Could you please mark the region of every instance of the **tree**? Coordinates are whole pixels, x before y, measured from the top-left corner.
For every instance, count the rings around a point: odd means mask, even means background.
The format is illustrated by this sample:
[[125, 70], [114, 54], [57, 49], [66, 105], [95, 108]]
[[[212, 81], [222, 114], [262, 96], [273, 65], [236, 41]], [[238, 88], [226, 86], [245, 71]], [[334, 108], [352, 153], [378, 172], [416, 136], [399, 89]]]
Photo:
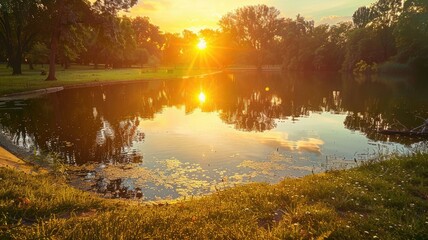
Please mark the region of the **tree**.
[[403, 12], [400, 16], [396, 27], [393, 33], [396, 41], [398, 52], [396, 59], [398, 62], [407, 64], [411, 67], [419, 71], [426, 71], [428, 67], [428, 2], [423, 0], [409, 0], [404, 3]]
[[380, 63], [382, 60], [382, 48], [381, 43], [377, 40], [376, 32], [369, 28], [362, 28], [358, 29], [355, 29], [349, 32], [348, 36], [348, 40], [346, 46], [346, 52], [345, 59], [343, 65], [343, 70], [349, 71], [353, 71], [357, 63], [363, 61], [368, 64]]
[[97, 12], [108, 13], [113, 15], [117, 15], [118, 12], [122, 10], [126, 10], [130, 8], [135, 5], [138, 1], [139, 0], [96, 0], [94, 3], [94, 8]]
[[55, 74], [56, 56], [59, 46], [60, 36], [65, 32], [70, 30], [70, 27], [80, 23], [88, 23], [90, 14], [104, 14], [104, 16], [114, 16], [108, 19], [116, 19], [114, 18], [120, 10], [125, 10], [136, 4], [137, 0], [96, 0], [93, 5], [94, 12], [91, 12], [89, 2], [85, 0], [41, 0], [46, 8], [49, 9], [51, 26], [50, 28], [51, 32], [51, 45], [49, 70], [49, 74], [46, 80], [48, 81], [52, 81], [56, 80]]
[[138, 48], [146, 49], [151, 55], [155, 55], [159, 56], [160, 54], [161, 48], [164, 42], [164, 38], [160, 32], [159, 27], [154, 25], [150, 23], [149, 18], [145, 17], [138, 17], [132, 20], [132, 26], [134, 33], [136, 44]]
[[352, 17], [354, 25], [358, 28], [363, 28], [367, 26], [367, 24], [371, 22], [375, 17], [375, 16], [371, 8], [364, 6], [359, 8], [358, 8], [354, 13]]
[[4, 50], [3, 45], [0, 45], [0, 61], [4, 61], [6, 59], [5, 54], [5, 48]]
[[217, 30], [208, 29], [204, 29], [199, 32], [199, 37], [203, 39], [207, 42], [208, 50], [204, 52], [203, 56], [204, 58], [204, 64], [213, 67], [222, 67], [226, 66], [230, 64], [236, 60], [236, 56], [239, 55], [237, 50], [239, 47], [232, 39], [231, 35]]
[[102, 50], [106, 58], [105, 63], [114, 68], [124, 67], [124, 66], [128, 67], [132, 65], [134, 59], [133, 54], [136, 49], [136, 43], [132, 26], [132, 20], [129, 18], [124, 16], [120, 18], [111, 15], [112, 19], [105, 19], [104, 25], [102, 31], [104, 35], [100, 36], [102, 41], [96, 44], [102, 43]]
[[393, 32], [396, 25], [399, 17], [402, 11], [402, 0], [380, 0], [374, 4], [372, 8], [375, 13], [375, 17], [373, 21], [373, 27], [376, 32], [376, 36], [378, 40], [381, 43], [382, 53], [380, 61], [386, 61], [392, 56], [396, 54], [396, 50], [395, 41], [393, 36]]
[[232, 36], [234, 41], [242, 48], [247, 49], [251, 52], [255, 53], [255, 63], [259, 68], [264, 62], [264, 58], [267, 52], [272, 51], [273, 46], [279, 35], [279, 30], [283, 27], [284, 19], [279, 17], [280, 11], [273, 7], [269, 7], [265, 5], [255, 5], [253, 6], [248, 6], [240, 8], [223, 16], [219, 23], [222, 31]]
[[87, 39], [88, 51], [85, 55], [86, 61], [87, 63], [92, 62], [94, 63], [94, 68], [97, 69], [100, 63], [105, 63], [105, 68], [110, 62], [110, 52], [113, 50], [109, 48], [118, 45], [119, 20], [116, 17], [106, 13], [96, 14], [93, 20], [90, 25], [90, 32], [91, 36], [90, 39]]
[[189, 30], [185, 29], [182, 33], [182, 37], [181, 48], [180, 52], [182, 53], [182, 56], [187, 63], [189, 63], [195, 59], [195, 47], [199, 40], [198, 35], [193, 32]]
[[402, 11], [402, 1], [404, 0], [379, 0], [371, 7], [371, 11], [373, 12], [374, 17], [372, 20], [373, 25], [377, 28], [381, 28], [392, 27], [396, 24], [400, 15]]
[[343, 66], [345, 70], [352, 70], [357, 63], [374, 64], [386, 62], [392, 58], [397, 52], [396, 42], [393, 33], [402, 12], [402, 0], [379, 0], [370, 7], [361, 7], [354, 13], [353, 18], [354, 24], [357, 28], [349, 32], [348, 43], [346, 57]]
[[138, 48], [130, 54], [133, 54], [131, 55], [133, 63], [140, 65], [141, 67], [148, 62], [149, 58], [149, 54], [147, 50], [143, 48]]
[[31, 1], [27, 0], [0, 0], [0, 45], [4, 46], [4, 50], [8, 59], [8, 64], [12, 67], [14, 75], [22, 74], [21, 66], [24, 53], [28, 51], [33, 43], [40, 29], [40, 23], [35, 19], [40, 19], [44, 10], [40, 2], [35, 0]]
[[60, 42], [58, 52], [58, 57], [61, 64], [66, 69], [70, 68], [70, 63], [76, 61], [81, 57], [82, 53], [86, 52], [88, 47], [86, 39], [90, 38], [91, 36], [89, 29], [81, 23], [77, 23], [70, 27], [69, 30], [63, 33], [60, 38]]
[[[314, 41], [312, 40], [315, 30], [314, 21], [308, 21], [303, 17], [297, 14], [296, 20], [288, 19], [285, 21], [284, 26], [281, 32], [281, 41], [283, 57], [283, 68], [289, 70], [313, 70], [313, 59], [315, 50], [316, 50]], [[323, 31], [320, 27], [317, 32], [321, 33]]]
[[49, 71], [46, 81], [56, 81], [56, 57], [58, 52], [60, 41], [60, 37], [64, 34], [68, 33], [73, 30], [76, 25], [83, 22], [87, 18], [90, 13], [90, 7], [89, 3], [84, 0], [41, 0], [43, 5], [48, 11], [49, 15], [48, 15], [46, 20], [51, 23], [49, 28], [51, 37], [50, 40]]
[[165, 40], [165, 41], [162, 47], [162, 59], [163, 63], [172, 65], [175, 64], [179, 63], [182, 54], [181, 47], [182, 40], [179, 34], [166, 33], [164, 36]]
[[26, 56], [28, 62], [30, 66], [30, 69], [33, 69], [33, 64], [44, 64], [48, 62], [49, 50], [46, 45], [42, 42], [36, 42], [33, 46], [29, 52]]

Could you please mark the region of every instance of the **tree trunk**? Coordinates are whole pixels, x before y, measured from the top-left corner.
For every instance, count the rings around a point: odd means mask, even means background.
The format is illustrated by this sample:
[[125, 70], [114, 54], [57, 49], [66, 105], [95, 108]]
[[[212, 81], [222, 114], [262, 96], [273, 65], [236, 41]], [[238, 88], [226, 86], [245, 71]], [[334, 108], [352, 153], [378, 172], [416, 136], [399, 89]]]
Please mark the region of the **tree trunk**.
[[69, 69], [70, 67], [70, 61], [66, 58], [64, 61], [64, 69]]
[[51, 38], [51, 45], [49, 61], [49, 73], [47, 78], [46, 81], [56, 81], [56, 54], [58, 47], [59, 38], [60, 34], [59, 27], [58, 27], [54, 29]]
[[20, 75], [22, 74], [21, 61], [22, 55], [20, 51], [17, 51], [10, 60], [10, 64], [13, 70], [13, 75]]
[[56, 1], [56, 3], [55, 8], [58, 9], [58, 14], [55, 18], [54, 16], [52, 23], [53, 25], [51, 37], [51, 45], [49, 61], [49, 73], [47, 78], [46, 81], [56, 81], [56, 56], [58, 49], [59, 41], [61, 33], [62, 23], [62, 19], [64, 16], [65, 2], [63, 1]]
[[13, 75], [21, 75], [22, 73], [21, 64], [19, 63], [13, 63], [12, 65], [13, 71]]

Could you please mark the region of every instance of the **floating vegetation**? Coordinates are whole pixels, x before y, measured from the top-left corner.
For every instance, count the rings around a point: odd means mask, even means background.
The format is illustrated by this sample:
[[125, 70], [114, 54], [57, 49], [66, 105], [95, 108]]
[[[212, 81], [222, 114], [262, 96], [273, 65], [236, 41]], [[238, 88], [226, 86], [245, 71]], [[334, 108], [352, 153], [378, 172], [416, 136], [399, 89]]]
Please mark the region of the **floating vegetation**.
[[264, 175], [268, 175], [273, 176], [275, 171], [285, 170], [285, 166], [280, 164], [276, 162], [259, 162], [250, 160], [246, 160], [239, 164], [238, 167], [249, 168]]

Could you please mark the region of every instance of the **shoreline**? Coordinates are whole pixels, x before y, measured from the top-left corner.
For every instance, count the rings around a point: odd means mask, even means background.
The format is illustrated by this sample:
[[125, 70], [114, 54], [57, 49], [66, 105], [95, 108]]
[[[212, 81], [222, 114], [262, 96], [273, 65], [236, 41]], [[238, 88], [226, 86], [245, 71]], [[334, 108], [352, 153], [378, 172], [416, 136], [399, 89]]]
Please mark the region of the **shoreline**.
[[254, 183], [215, 192], [206, 196], [177, 201], [176, 203], [164, 202], [149, 204], [111, 199], [103, 199], [93, 194], [81, 191], [69, 186], [58, 176], [24, 174], [20, 172], [0, 167], [0, 191], [4, 194], [0, 201], [4, 214], [2, 219], [5, 223], [0, 230], [0, 239], [43, 239], [47, 238], [62, 239], [101, 239], [118, 238], [131, 239], [139, 236], [150, 239], [166, 239], [175, 238], [186, 239], [225, 238], [248, 239], [296, 239], [296, 236], [305, 239], [427, 239], [428, 207], [427, 168], [428, 170], [427, 154], [416, 154], [412, 156], [393, 158], [387, 161], [374, 162], [349, 170], [329, 172], [325, 174], [312, 175], [297, 179], [286, 179], [277, 184]]
[[32, 153], [16, 145], [2, 132], [0, 132], [0, 167], [2, 167], [15, 170], [29, 174], [45, 173], [49, 171], [43, 165], [34, 163], [29, 160], [33, 155]]
[[187, 76], [166, 78], [156, 78], [152, 79], [148, 78], [144, 79], [126, 80], [113, 80], [101, 81], [97, 80], [84, 83], [80, 83], [67, 85], [67, 84], [60, 86], [44, 88], [26, 91], [12, 93], [0, 95], [0, 101], [8, 101], [15, 100], [28, 99], [38, 97], [46, 94], [53, 93], [61, 91], [68, 89], [82, 88], [93, 87], [106, 86], [128, 84], [136, 84], [144, 82], [158, 81], [177, 80], [181, 79], [202, 78], [213, 75], [220, 74], [226, 72], [223, 70], [219, 70], [221, 71], [217, 71], [201, 74]]
[[33, 174], [38, 172], [39, 171], [35, 171], [35, 166], [31, 165], [30, 163], [23, 160], [4, 148], [4, 147], [0, 146], [0, 168], [12, 169], [13, 170], [26, 173], [27, 174]]

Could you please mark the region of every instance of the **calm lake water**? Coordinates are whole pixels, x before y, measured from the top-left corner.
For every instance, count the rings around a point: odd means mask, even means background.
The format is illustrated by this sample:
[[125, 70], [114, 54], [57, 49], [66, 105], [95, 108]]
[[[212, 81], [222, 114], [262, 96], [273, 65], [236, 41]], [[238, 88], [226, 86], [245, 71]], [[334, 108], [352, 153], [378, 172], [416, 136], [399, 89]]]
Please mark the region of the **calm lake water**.
[[54, 153], [72, 166], [70, 173], [72, 183], [83, 189], [102, 193], [109, 197], [134, 197], [150, 200], [205, 194], [227, 187], [249, 182], [277, 182], [284, 178], [301, 176], [331, 169], [352, 167], [379, 154], [402, 153], [426, 144], [420, 140], [379, 135], [375, 130], [404, 125], [410, 128], [417, 127], [428, 117], [428, 87], [415, 80], [383, 78], [375, 79], [354, 78], [331, 74], [295, 75], [271, 73], [244, 72], [240, 73], [226, 73], [199, 79], [152, 81], [123, 85], [70, 89], [33, 99], [0, 102], [0, 122], [3, 134], [9, 137], [15, 144], [32, 151]]

